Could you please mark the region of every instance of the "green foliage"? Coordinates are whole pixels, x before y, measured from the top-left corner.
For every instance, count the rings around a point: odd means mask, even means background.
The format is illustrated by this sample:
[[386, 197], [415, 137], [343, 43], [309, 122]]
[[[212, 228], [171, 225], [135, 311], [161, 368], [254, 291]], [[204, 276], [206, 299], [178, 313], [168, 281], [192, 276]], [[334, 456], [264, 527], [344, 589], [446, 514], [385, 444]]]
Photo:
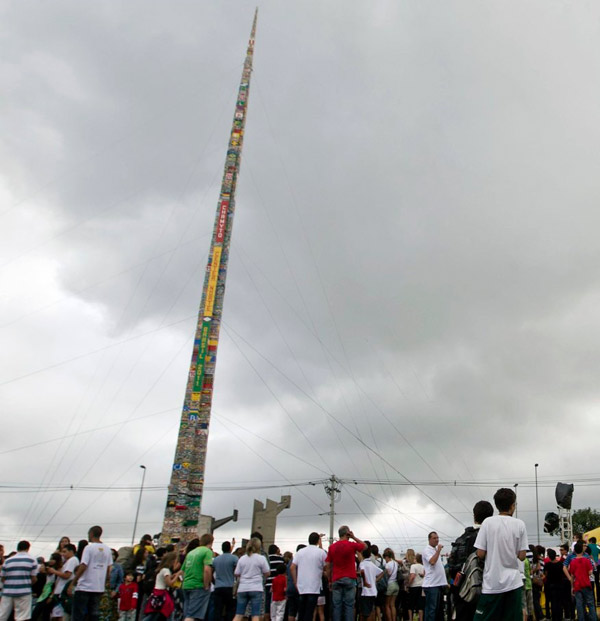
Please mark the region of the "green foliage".
[[600, 526], [600, 512], [589, 507], [588, 508], [580, 509], [572, 512], [573, 533], [584, 533]]

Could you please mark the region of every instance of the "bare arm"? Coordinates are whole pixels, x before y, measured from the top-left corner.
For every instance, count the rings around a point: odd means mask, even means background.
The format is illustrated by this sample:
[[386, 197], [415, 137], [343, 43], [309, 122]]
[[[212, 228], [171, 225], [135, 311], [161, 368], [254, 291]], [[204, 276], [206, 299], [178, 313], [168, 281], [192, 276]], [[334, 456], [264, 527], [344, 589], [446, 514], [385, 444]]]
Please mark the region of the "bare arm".
[[204, 567], [203, 574], [204, 590], [209, 590], [210, 589], [210, 585], [212, 581], [213, 568], [209, 565], [205, 565]]
[[365, 570], [361, 570], [361, 575], [363, 582], [363, 586], [367, 588], [370, 588], [371, 586], [367, 581], [364, 571]]
[[351, 538], [357, 543], [360, 545], [362, 545], [363, 549], [366, 548], [366, 544], [361, 540], [356, 537], [353, 532], [351, 532], [347, 535]]
[[179, 571], [172, 574], [166, 575], [164, 577], [165, 583], [169, 588], [173, 586], [177, 581], [180, 576], [181, 572]]
[[435, 565], [440, 557], [441, 551], [443, 547], [442, 545], [438, 545], [435, 553], [429, 560], [429, 564], [431, 565]]
[[331, 582], [331, 564], [330, 562], [326, 562], [324, 568], [324, 572], [328, 582]]
[[526, 557], [526, 552], [524, 549], [517, 554], [517, 558], [521, 561], [524, 561]]
[[67, 579], [67, 580], [72, 576], [72, 572], [70, 571], [62, 571], [56, 570], [52, 568], [47, 569], [47, 573], [56, 575], [57, 576], [62, 579]]
[[70, 596], [73, 592], [74, 588], [77, 584], [78, 581], [81, 576], [87, 569], [87, 564], [81, 563], [76, 569], [74, 573], [74, 577], [68, 587], [67, 592]]
[[486, 550], [477, 549], [476, 552], [477, 556], [479, 559], [484, 560], [486, 556]]
[[297, 566], [292, 562], [290, 566], [290, 572], [293, 582], [297, 589]]

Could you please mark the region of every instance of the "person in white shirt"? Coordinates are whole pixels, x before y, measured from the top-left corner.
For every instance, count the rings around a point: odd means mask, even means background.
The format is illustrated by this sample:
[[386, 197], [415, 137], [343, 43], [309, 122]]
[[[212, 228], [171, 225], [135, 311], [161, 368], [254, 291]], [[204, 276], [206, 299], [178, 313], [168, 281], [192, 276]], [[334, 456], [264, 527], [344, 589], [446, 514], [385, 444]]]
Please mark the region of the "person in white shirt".
[[322, 580], [327, 554], [323, 549], [320, 535], [316, 532], [312, 532], [309, 536], [308, 541], [309, 545], [297, 552], [292, 561], [290, 572], [294, 583], [298, 591], [299, 596], [298, 621], [312, 621], [317, 602], [322, 585]]
[[409, 620], [415, 619], [414, 611], [418, 611], [418, 617], [419, 621], [423, 621], [424, 609], [424, 600], [422, 587], [425, 574], [425, 569], [422, 563], [422, 555], [417, 553], [414, 557], [414, 562], [410, 564], [409, 575]]
[[100, 541], [103, 529], [99, 526], [94, 526], [88, 531], [89, 544], [84, 548], [80, 563], [75, 572], [73, 580], [68, 588], [68, 593], [72, 594], [73, 588], [77, 587], [73, 598], [72, 621], [84, 621], [87, 615], [89, 621], [98, 621], [100, 600], [110, 576], [110, 570], [113, 562], [111, 549]]
[[383, 570], [372, 562], [370, 558], [371, 552], [368, 546], [362, 553], [363, 559], [359, 566], [362, 582], [362, 589], [359, 603], [360, 609], [360, 614], [363, 620], [366, 621], [374, 616], [376, 597], [377, 599], [377, 591], [376, 582], [383, 577]]
[[240, 558], [234, 571], [234, 575], [239, 577], [235, 621], [241, 621], [246, 614], [246, 608], [250, 604], [252, 621], [260, 621], [260, 610], [264, 600], [264, 581], [270, 574], [270, 568], [269, 563], [261, 553], [261, 541], [257, 538], [251, 538], [246, 547], [246, 554]]
[[396, 599], [399, 592], [398, 575], [398, 564], [395, 559], [395, 554], [391, 548], [386, 548], [383, 553], [383, 558], [385, 562], [385, 569], [388, 575], [388, 584], [386, 592], [386, 596], [384, 612], [385, 621], [395, 621], [396, 617]]
[[[79, 561], [76, 556], [76, 548], [72, 543], [67, 543], [61, 547], [64, 559], [64, 563], [60, 569], [56, 569], [49, 567], [46, 568], [46, 574], [55, 576], [55, 585], [53, 593], [57, 598], [61, 595], [64, 588], [71, 578], [74, 572], [79, 565]], [[51, 612], [51, 619], [61, 619], [65, 615], [63, 607], [58, 601]]]
[[522, 621], [522, 598], [523, 584], [519, 567], [519, 561], [525, 561], [528, 546], [527, 535], [524, 522], [512, 516], [515, 510], [516, 500], [515, 492], [508, 488], [500, 488], [494, 496], [494, 502], [500, 515], [488, 517], [481, 526], [475, 544], [479, 558], [485, 561], [483, 576], [482, 593], [477, 605], [474, 619], [481, 620], [501, 619], [505, 621]]
[[443, 545], [439, 543], [439, 536], [435, 531], [428, 534], [428, 545], [424, 550], [422, 554], [423, 563], [425, 570], [425, 576], [423, 580], [423, 589], [425, 593], [425, 612], [424, 617], [425, 621], [435, 621], [439, 613], [438, 612], [442, 605], [442, 601], [443, 591], [447, 585], [447, 580], [445, 570], [440, 557]]

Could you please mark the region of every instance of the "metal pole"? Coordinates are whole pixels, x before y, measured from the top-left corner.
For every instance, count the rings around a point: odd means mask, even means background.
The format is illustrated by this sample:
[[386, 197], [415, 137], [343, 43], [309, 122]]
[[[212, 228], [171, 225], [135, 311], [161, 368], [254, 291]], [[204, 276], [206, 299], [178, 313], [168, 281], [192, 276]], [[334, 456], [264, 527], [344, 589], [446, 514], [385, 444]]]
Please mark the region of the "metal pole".
[[517, 491], [518, 483], [516, 483], [514, 484], [515, 494], [515, 517], [518, 517], [518, 508], [517, 495]]
[[537, 462], [535, 465], [535, 481], [536, 503], [536, 510], [537, 532], [537, 544], [540, 545], [540, 527], [539, 510], [538, 487], [538, 468], [539, 464]]
[[335, 482], [336, 480], [335, 475], [332, 475], [330, 479], [331, 484], [330, 493], [330, 513], [329, 536], [329, 544], [331, 545], [333, 542], [334, 522], [335, 508]]
[[143, 465], [138, 466], [143, 469], [143, 473], [139, 496], [136, 513], [133, 530], [132, 539], [132, 546], [135, 542], [135, 537], [138, 519], [141, 502], [144, 483], [146, 471], [146, 467], [147, 466]]

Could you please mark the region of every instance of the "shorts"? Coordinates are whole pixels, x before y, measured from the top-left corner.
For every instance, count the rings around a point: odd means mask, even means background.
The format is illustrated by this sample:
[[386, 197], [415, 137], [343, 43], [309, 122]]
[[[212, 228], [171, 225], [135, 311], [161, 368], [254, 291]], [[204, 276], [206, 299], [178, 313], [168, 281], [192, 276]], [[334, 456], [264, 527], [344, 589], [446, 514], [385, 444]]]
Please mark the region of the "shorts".
[[361, 596], [359, 600], [359, 607], [360, 615], [365, 616], [370, 616], [374, 609], [375, 605], [376, 597], [372, 596]]
[[236, 615], [245, 615], [247, 606], [250, 606], [250, 616], [261, 616], [264, 602], [264, 591], [248, 591], [240, 592], [238, 591], [237, 596]]
[[57, 603], [53, 608], [50, 615], [51, 618], [60, 618], [64, 616], [64, 610], [61, 604]]
[[320, 595], [317, 600], [317, 606], [325, 606], [326, 602], [326, 596], [322, 595]]
[[198, 589], [183, 589], [184, 607], [184, 616], [186, 617], [198, 619], [204, 619], [207, 611], [210, 595], [210, 590], [202, 588]]
[[424, 610], [425, 600], [423, 593], [422, 587], [409, 587], [409, 602], [410, 610], [415, 611], [415, 610], [419, 611]]
[[386, 592], [386, 596], [393, 596], [398, 594], [399, 592], [399, 587], [398, 582], [394, 581], [392, 582], [388, 582], [388, 584]]
[[25, 621], [31, 619], [32, 615], [32, 595], [30, 594], [15, 597], [5, 596], [0, 599], [0, 618], [8, 618], [13, 609], [15, 621]]
[[296, 595], [287, 595], [286, 616], [290, 617], [296, 617], [298, 613], [299, 603], [299, 595], [295, 594]]

